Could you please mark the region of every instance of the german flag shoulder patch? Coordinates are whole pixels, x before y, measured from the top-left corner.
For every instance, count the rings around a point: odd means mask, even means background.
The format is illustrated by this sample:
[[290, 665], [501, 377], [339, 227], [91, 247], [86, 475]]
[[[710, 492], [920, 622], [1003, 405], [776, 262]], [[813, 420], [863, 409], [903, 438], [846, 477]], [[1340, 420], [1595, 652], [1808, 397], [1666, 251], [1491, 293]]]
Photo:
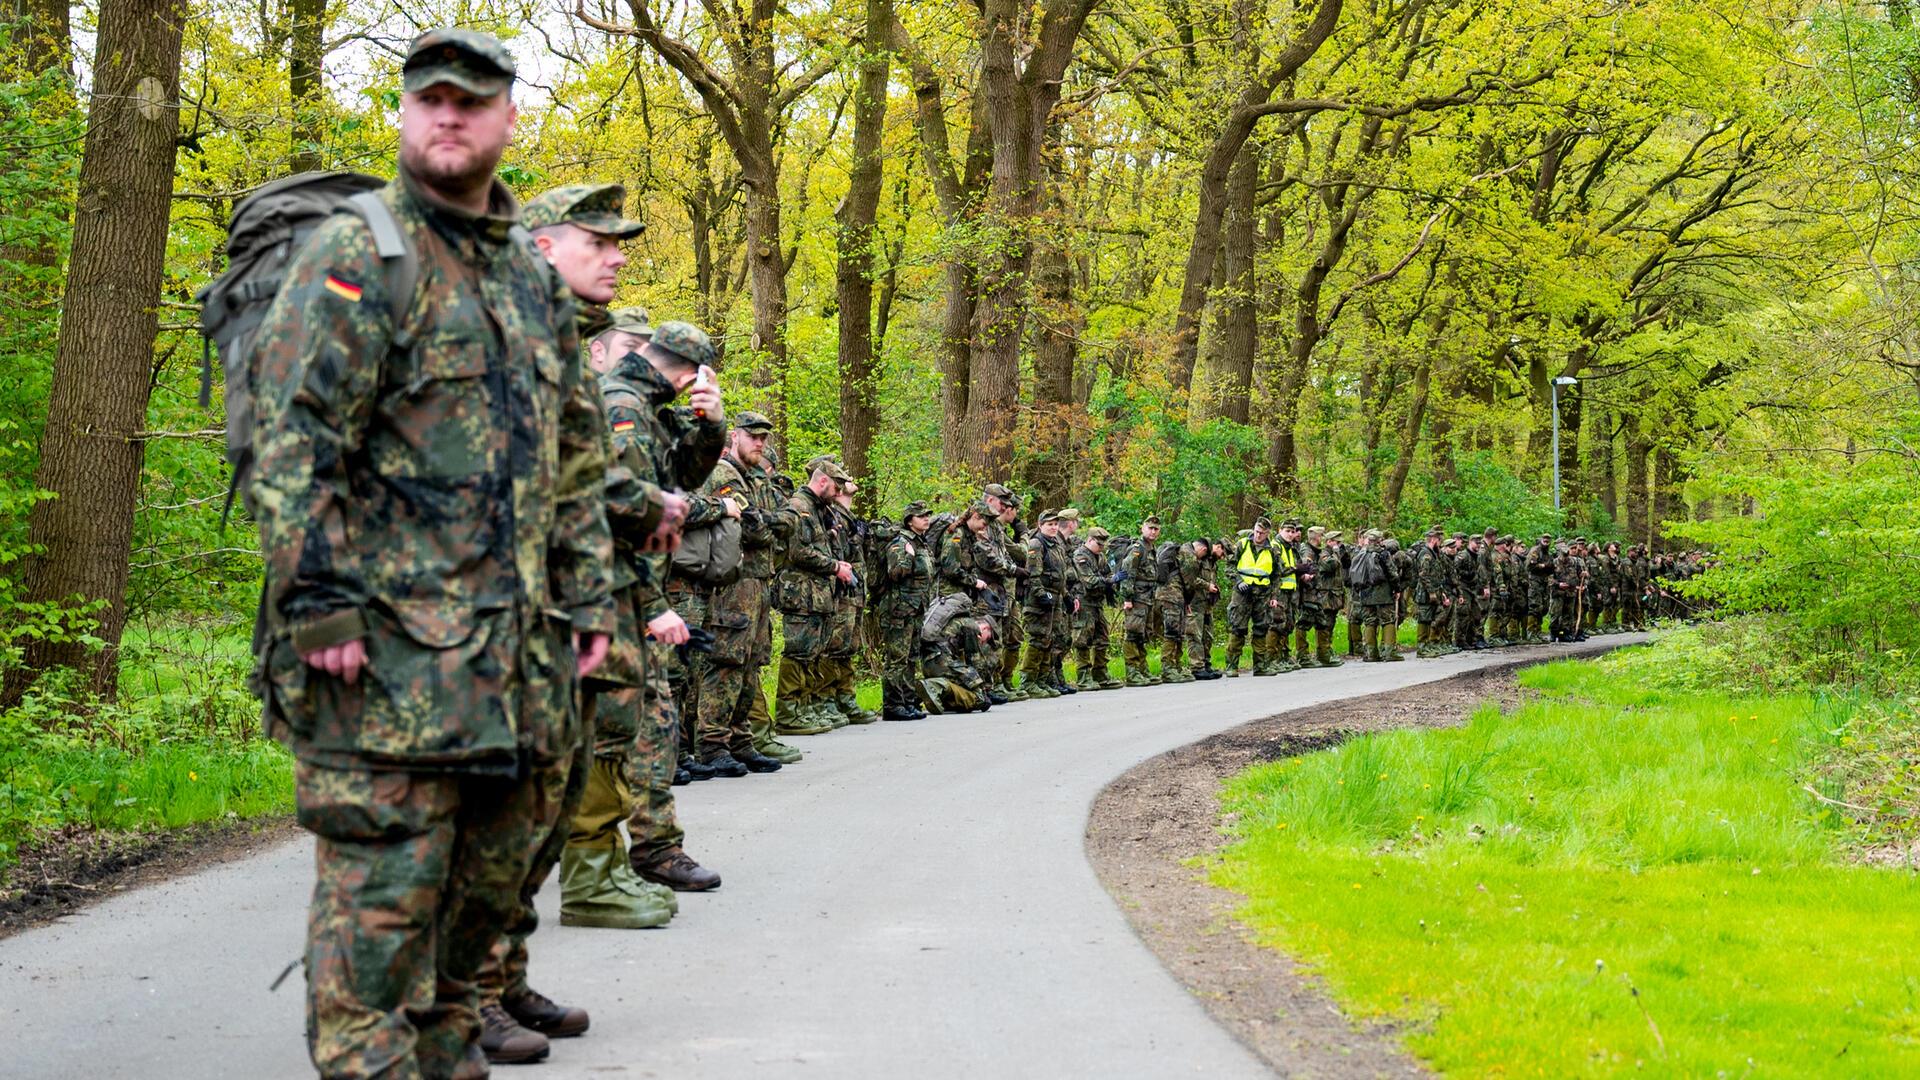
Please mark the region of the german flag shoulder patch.
[[325, 280], [324, 287], [330, 292], [349, 303], [359, 303], [363, 294], [362, 287], [331, 273]]
[[636, 427], [637, 421], [629, 419], [616, 420], [612, 424], [612, 431], [616, 433], [624, 433]]

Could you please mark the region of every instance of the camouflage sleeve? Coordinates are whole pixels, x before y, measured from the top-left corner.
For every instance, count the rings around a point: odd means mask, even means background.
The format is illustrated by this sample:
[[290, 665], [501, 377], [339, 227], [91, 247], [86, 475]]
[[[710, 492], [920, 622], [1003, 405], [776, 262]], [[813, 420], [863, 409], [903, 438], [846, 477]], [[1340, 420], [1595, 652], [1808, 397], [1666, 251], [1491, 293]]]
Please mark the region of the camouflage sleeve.
[[685, 490], [694, 490], [701, 487], [715, 468], [725, 448], [725, 427], [719, 421], [707, 419], [692, 420], [685, 437], [676, 442], [672, 455], [673, 468], [679, 485]]
[[611, 432], [609, 439], [610, 463], [604, 473], [605, 514], [612, 533], [634, 547], [638, 547], [658, 528], [663, 506], [662, 492], [657, 484], [639, 477], [625, 462], [635, 443], [640, 420], [637, 410], [627, 403], [617, 400], [606, 404], [606, 423]]
[[553, 323], [561, 357], [565, 358], [569, 392], [562, 408], [559, 425], [560, 468], [555, 493], [555, 522], [549, 542], [549, 574], [555, 599], [578, 631], [612, 634], [616, 627], [616, 612], [611, 596], [614, 556], [604, 488], [611, 448], [604, 404], [597, 380], [582, 359], [572, 298], [562, 289], [557, 289]]
[[884, 561], [884, 575], [887, 581], [898, 581], [911, 575], [915, 568], [915, 558], [913, 554], [913, 539], [906, 534], [894, 538], [886, 547]]
[[254, 436], [256, 462], [247, 480], [248, 502], [260, 530], [269, 611], [301, 631], [328, 618], [333, 642], [360, 636], [365, 625], [351, 625], [370, 596], [348, 535], [342, 503], [350, 497], [345, 460], [361, 448], [392, 339], [391, 308], [382, 263], [359, 219], [341, 215], [324, 222], [288, 268], [284, 286], [254, 336], [260, 382]]
[[789, 545], [788, 558], [789, 565], [819, 575], [833, 575], [836, 571], [839, 560], [834, 554], [825, 528], [817, 519], [803, 514], [797, 522]]
[[935, 554], [936, 569], [939, 580], [957, 589], [969, 591], [974, 587], [975, 576], [962, 558], [964, 543], [962, 534], [963, 526], [956, 523], [952, 526]]

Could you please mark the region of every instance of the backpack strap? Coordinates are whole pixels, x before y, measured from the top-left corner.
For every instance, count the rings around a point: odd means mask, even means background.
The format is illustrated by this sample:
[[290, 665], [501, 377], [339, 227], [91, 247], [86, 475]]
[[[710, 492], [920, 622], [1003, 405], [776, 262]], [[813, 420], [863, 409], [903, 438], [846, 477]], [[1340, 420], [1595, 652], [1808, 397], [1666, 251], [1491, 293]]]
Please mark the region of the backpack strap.
[[420, 259], [403, 226], [377, 191], [366, 191], [350, 197], [346, 202], [367, 224], [385, 268], [392, 311], [393, 331], [391, 349], [405, 352], [413, 343], [411, 332], [407, 325], [420, 272]]

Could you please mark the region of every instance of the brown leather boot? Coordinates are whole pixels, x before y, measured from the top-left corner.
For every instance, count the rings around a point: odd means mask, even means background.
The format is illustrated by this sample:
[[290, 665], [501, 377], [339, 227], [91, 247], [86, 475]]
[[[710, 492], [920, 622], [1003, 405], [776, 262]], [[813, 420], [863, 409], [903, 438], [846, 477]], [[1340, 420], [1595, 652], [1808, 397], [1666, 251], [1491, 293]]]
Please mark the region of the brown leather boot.
[[508, 1014], [525, 1028], [552, 1038], [574, 1037], [583, 1034], [591, 1024], [589, 1014], [583, 1008], [561, 1005], [527, 986], [502, 994], [501, 1004]]
[[675, 891], [710, 891], [721, 886], [721, 876], [702, 866], [676, 846], [649, 862], [642, 862], [635, 858], [632, 863], [633, 868], [643, 879], [667, 886]]
[[523, 1027], [497, 1002], [487, 1002], [481, 1006], [480, 1011], [483, 1027], [479, 1043], [489, 1062], [496, 1064], [522, 1064], [543, 1061], [549, 1056], [550, 1042], [546, 1036]]

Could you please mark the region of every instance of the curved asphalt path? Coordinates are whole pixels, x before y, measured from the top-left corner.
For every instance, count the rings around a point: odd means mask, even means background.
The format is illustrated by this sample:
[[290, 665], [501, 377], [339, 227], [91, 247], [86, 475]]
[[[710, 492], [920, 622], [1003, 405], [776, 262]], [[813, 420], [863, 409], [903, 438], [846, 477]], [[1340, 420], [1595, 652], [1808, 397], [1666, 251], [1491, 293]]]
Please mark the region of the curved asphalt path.
[[[800, 740], [808, 760], [775, 774], [678, 789], [691, 852], [725, 876], [718, 893], [682, 897], [682, 912], [668, 930], [626, 932], [559, 927], [553, 885], [541, 897], [546, 926], [534, 940], [534, 985], [593, 1011], [588, 1035], [559, 1042], [546, 1065], [496, 1068], [495, 1076], [535, 1080], [581, 1077], [1271, 1077], [1158, 963], [1099, 884], [1082, 850], [1090, 802], [1110, 780], [1144, 759], [1244, 722], [1307, 705], [1425, 682], [1521, 658], [1608, 648], [1635, 639], [1616, 635], [1582, 647], [1507, 649], [1392, 665], [1349, 663], [1338, 669], [1081, 695], [908, 724], [883, 723]], [[297, 970], [273, 993], [268, 984], [302, 951], [304, 910], [312, 879], [310, 845], [302, 841], [108, 900], [57, 924], [0, 941], [0, 1077], [266, 1080], [310, 1076], [302, 1040], [302, 986]]]

